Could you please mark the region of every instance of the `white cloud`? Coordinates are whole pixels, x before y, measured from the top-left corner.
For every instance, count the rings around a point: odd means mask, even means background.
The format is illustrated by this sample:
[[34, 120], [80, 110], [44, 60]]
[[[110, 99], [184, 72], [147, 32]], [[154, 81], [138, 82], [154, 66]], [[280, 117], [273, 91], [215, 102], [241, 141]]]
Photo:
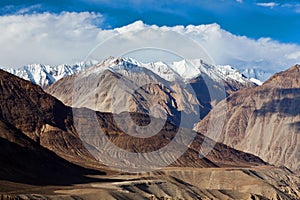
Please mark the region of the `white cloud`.
[[243, 3], [243, 0], [235, 0], [239, 3]]
[[59, 14], [55, 14], [45, 13], [41, 14], [1, 16], [0, 19], [0, 65], [8, 67], [9, 66], [19, 66], [31, 63], [41, 63], [56, 64], [60, 62], [75, 62], [81, 59], [83, 59], [89, 49], [94, 45], [95, 39], [101, 30], [94, 25], [94, 23], [100, 23], [103, 18], [102, 16], [98, 14], [85, 12], [79, 13], [73, 13], [66, 12]]
[[266, 3], [257, 3], [256, 5], [264, 7], [268, 7], [272, 8], [277, 6], [280, 4], [273, 2], [268, 2]]
[[290, 59], [296, 59], [300, 60], [300, 51], [298, 51], [287, 55], [287, 58]]
[[[92, 59], [103, 59], [111, 55], [116, 56], [129, 49], [134, 49], [138, 48], [142, 45], [155, 46], [169, 49], [180, 52], [180, 54], [188, 58], [203, 58], [204, 55], [194, 49], [194, 45], [191, 39], [197, 41], [206, 51], [215, 63], [220, 64], [229, 64], [239, 68], [254, 67], [273, 72], [285, 69], [295, 64], [300, 62], [299, 51], [300, 53], [300, 46], [293, 44], [286, 44], [275, 41], [269, 38], [263, 38], [256, 40], [250, 39], [244, 36], [236, 36], [224, 30], [217, 24], [203, 25], [195, 26], [191, 25], [186, 27], [182, 26], [168, 27], [149, 26], [139, 21], [124, 27], [118, 28], [111, 30], [103, 30], [97, 27], [95, 23], [99, 24], [103, 21], [103, 17], [99, 14], [86, 12], [80, 13], [71, 13], [65, 12], [60, 14], [52, 14], [46, 13], [42, 14], [3, 16], [0, 17], [0, 66], [8, 67], [13, 66], [17, 67], [28, 64], [34, 63], [51, 64], [73, 63], [83, 60], [94, 47], [99, 43], [104, 42], [94, 53]], [[127, 33], [106, 41], [104, 41], [117, 33]]]

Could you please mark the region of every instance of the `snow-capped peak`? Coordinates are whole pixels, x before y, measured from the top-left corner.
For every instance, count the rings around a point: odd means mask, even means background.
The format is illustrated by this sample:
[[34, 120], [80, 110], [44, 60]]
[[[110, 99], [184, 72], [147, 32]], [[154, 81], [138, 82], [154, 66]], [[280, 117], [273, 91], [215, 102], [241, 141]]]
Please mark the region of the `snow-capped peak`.
[[214, 65], [208, 64], [204, 62], [200, 59], [195, 59], [191, 60], [184, 60], [177, 62], [172, 63], [171, 66], [183, 79], [188, 80], [195, 78], [202, 74], [202, 73], [207, 75], [211, 78], [217, 81], [225, 80], [226, 81], [230, 79], [241, 83], [250, 82], [250, 80], [236, 69], [231, 66], [227, 65]]
[[149, 63], [144, 63], [132, 58], [117, 58], [111, 57], [101, 62], [93, 61], [83, 62], [72, 65], [63, 65], [53, 66], [37, 64], [29, 65], [16, 69], [3, 69], [22, 78], [30, 81], [43, 87], [45, 87], [66, 76], [81, 72], [83, 76], [90, 74], [99, 74], [106, 70], [123, 74], [127, 74], [133, 72], [137, 72], [144, 71], [145, 69], [149, 70], [155, 74], [168, 81], [175, 81], [180, 79], [186, 81], [188, 81], [199, 76], [199, 75], [204, 74], [216, 81], [224, 81], [233, 80], [241, 83], [252, 82], [259, 84], [258, 80], [251, 80], [246, 77], [236, 69], [231, 66], [227, 65], [222, 66], [217, 64], [217, 66], [205, 63], [200, 59], [194, 59], [188, 60], [186, 59], [169, 64], [161, 61]]
[[40, 87], [45, 87], [52, 84], [63, 77], [72, 75], [81, 71], [88, 67], [97, 63], [97, 61], [93, 60], [92, 61], [84, 62], [77, 63], [73, 65], [66, 65], [66, 64], [54, 66], [38, 64], [32, 64], [21, 67], [17, 69], [9, 68], [4, 68], [2, 69], [6, 71], [26, 80], [28, 80], [35, 84], [42, 86]]

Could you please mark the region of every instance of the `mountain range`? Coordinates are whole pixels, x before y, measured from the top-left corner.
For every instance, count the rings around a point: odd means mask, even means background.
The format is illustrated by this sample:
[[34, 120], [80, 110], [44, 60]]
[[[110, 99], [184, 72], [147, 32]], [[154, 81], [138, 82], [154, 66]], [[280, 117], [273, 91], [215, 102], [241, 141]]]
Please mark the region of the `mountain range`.
[[[178, 61], [171, 64], [159, 62], [145, 64], [131, 58], [111, 58], [93, 65], [85, 64], [73, 66], [62, 66], [53, 73], [51, 67], [41, 66], [32, 66], [31, 71], [38, 72], [34, 75], [25, 76], [25, 80], [10, 73], [0, 70], [0, 134], [1, 150], [0, 195], [2, 199], [55, 199], [59, 198], [90, 199], [102, 197], [108, 199], [166, 199], [174, 197], [185, 199], [300, 199], [299, 154], [299, 104], [298, 100], [300, 66], [296, 65], [286, 71], [276, 74], [259, 86], [230, 66], [216, 66], [205, 63], [199, 59]], [[148, 127], [157, 134], [148, 137], [141, 137], [141, 130]], [[151, 154], [170, 146], [175, 145], [166, 153]], [[151, 171], [144, 173], [131, 173], [143, 169]], [[219, 131], [218, 135], [208, 131]]]
[[[39, 85], [44, 88], [52, 84], [62, 78], [70, 75], [79, 73], [87, 68], [100, 63], [100, 62], [95, 60], [86, 61], [77, 63], [73, 65], [69, 65], [65, 64], [54, 66], [38, 64], [34, 64], [23, 66], [19, 68], [0, 68], [19, 77], [30, 81], [35, 84]], [[152, 71], [166, 80], [172, 81], [179, 77], [189, 79], [200, 74], [201, 69], [197, 69], [200, 65], [200, 59], [190, 60], [183, 60], [175, 62], [169, 64], [159, 61], [153, 63], [149, 63], [145, 64], [131, 58], [124, 58], [127, 62], [138, 66], [146, 68]], [[207, 64], [205, 65], [210, 67], [212, 72], [221, 78], [231, 78], [240, 81], [245, 77], [242, 78], [243, 74], [250, 78], [253, 82], [257, 83], [261, 83], [265, 81], [270, 75], [261, 70], [253, 69], [248, 69], [242, 70], [242, 74], [239, 70], [227, 65], [219, 65], [215, 66]], [[115, 59], [111, 57], [106, 60]]]
[[35, 84], [42, 86], [40, 87], [45, 87], [52, 84], [58, 80], [66, 76], [68, 76], [83, 70], [88, 67], [93, 65], [97, 63], [97, 61], [92, 60], [94, 61], [83, 62], [77, 63], [73, 65], [66, 65], [66, 64], [54, 66], [38, 64], [33, 64], [24, 66], [16, 69], [14, 68], [0, 68], [17, 76], [26, 80], [28, 80]]
[[178, 122], [180, 121], [179, 111], [197, 118], [203, 118], [210, 110], [212, 106], [233, 92], [246, 87], [256, 87], [257, 85], [245, 77], [236, 70], [228, 66], [215, 66], [204, 63], [200, 60], [184, 60], [168, 65], [162, 62], [143, 64], [133, 59], [123, 58], [115, 58], [111, 57], [95, 66], [89, 68], [81, 73], [76, 74], [63, 78], [46, 88], [45, 91], [57, 98], [67, 105], [74, 107], [84, 107], [103, 112], [120, 113], [124, 111], [133, 112], [149, 113], [152, 106], [158, 104], [161, 109], [152, 110], [151, 115], [158, 117], [168, 116], [171, 121]]
[[[101, 134], [93, 136], [92, 132], [86, 131], [85, 134], [92, 134], [84, 141], [79, 128], [86, 130], [93, 129], [93, 123], [85, 123], [89, 120], [89, 116], [84, 113], [95, 112], [84, 108], [75, 110], [70, 107], [66, 106], [58, 100], [45, 92], [39, 87], [29, 82], [13, 76], [3, 71], [0, 74], [1, 79], [0, 86], [2, 94], [0, 108], [1, 108], [0, 119], [11, 124], [36, 143], [54, 152], [62, 157], [71, 161], [76, 161], [79, 163], [92, 163], [96, 160], [89, 150], [89, 145], [97, 146], [98, 140], [101, 140]], [[146, 147], [144, 145], [148, 143], [142, 139], [129, 137], [117, 126], [115, 125], [114, 118], [110, 113], [104, 113], [96, 112], [96, 119], [102, 128], [102, 131], [112, 137], [111, 139], [117, 141], [118, 145], [130, 150], [137, 150], [145, 148], [149, 151], [160, 148], [160, 145], [167, 144], [174, 136], [178, 132], [177, 127], [169, 122], [167, 122], [161, 132], [157, 135], [157, 139], [152, 138], [153, 142], [157, 140], [157, 144]], [[215, 163], [221, 163], [220, 159], [225, 161], [230, 165], [237, 165], [235, 164], [230, 164], [230, 158], [226, 161], [226, 153], [231, 157], [235, 151], [221, 144], [215, 146], [223, 150], [218, 150], [213, 154], [211, 159], [206, 158], [202, 160], [198, 157], [197, 151], [193, 148], [199, 148], [204, 140], [203, 136], [197, 135], [195, 140], [196, 146], [187, 151], [192, 155], [181, 158], [185, 161], [178, 161], [178, 165], [207, 166], [219, 166]], [[248, 161], [253, 159], [254, 163], [264, 163], [259, 159], [246, 154], [243, 159], [242, 152], [236, 152], [237, 156], [233, 161], [247, 166]], [[145, 123], [144, 120], [149, 120], [146, 115], [134, 113], [130, 115], [140, 123]], [[127, 115], [119, 114], [120, 120], [125, 120]], [[187, 129], [183, 129], [179, 131], [189, 132]]]

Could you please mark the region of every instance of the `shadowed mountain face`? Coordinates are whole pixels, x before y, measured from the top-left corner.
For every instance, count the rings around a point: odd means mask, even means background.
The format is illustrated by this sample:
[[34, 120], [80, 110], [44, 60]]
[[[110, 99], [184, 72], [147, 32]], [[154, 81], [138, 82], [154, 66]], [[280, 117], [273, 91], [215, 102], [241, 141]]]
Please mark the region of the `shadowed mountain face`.
[[38, 185], [46, 185], [50, 184], [59, 185], [67, 185], [77, 183], [96, 181], [97, 179], [88, 178], [84, 176], [87, 175], [96, 174], [100, 175], [106, 174], [99, 171], [89, 170], [75, 165], [66, 161], [47, 149], [42, 147], [26, 136], [22, 132], [6, 122], [0, 121], [0, 145], [1, 149], [0, 154], [0, 164], [1, 168], [0, 173], [0, 180], [5, 180], [14, 182]]
[[233, 94], [225, 100], [220, 103], [215, 109], [219, 107], [227, 104], [228, 110], [226, 116], [221, 114], [220, 115], [211, 113], [195, 127], [195, 130], [205, 134], [207, 131], [207, 124], [209, 120], [218, 120], [218, 118], [225, 118], [226, 121], [219, 141], [237, 149], [257, 155], [266, 161], [273, 164], [286, 166], [294, 170], [299, 170], [300, 166], [300, 134], [299, 130], [300, 114], [300, 66], [296, 65], [288, 70], [274, 75], [260, 87], [252, 89], [243, 90]]
[[0, 70], [0, 120], [2, 120], [10, 123], [29, 137], [41, 145], [61, 155], [72, 156], [76, 157], [79, 153], [84, 158], [90, 157], [89, 153], [85, 149], [82, 143], [78, 137], [73, 126], [72, 115], [72, 109], [66, 106], [53, 97], [45, 93], [40, 87], [29, 82], [21, 79], [6, 72]]
[[[91, 155], [91, 152], [101, 156], [98, 160], [104, 159], [101, 153], [105, 152], [105, 145], [101, 146], [99, 142], [103, 139], [102, 135], [97, 130], [104, 132], [113, 143], [126, 151], [139, 152], [147, 152], [156, 150], [165, 145], [169, 144], [177, 134], [177, 126], [170, 123], [166, 122], [158, 134], [150, 138], [144, 139], [130, 137], [126, 131], [121, 130], [115, 123], [117, 117], [122, 122], [128, 121], [127, 115], [114, 115], [107, 113], [97, 113], [88, 109], [73, 109], [74, 115], [71, 108], [63, 105], [60, 101], [47, 94], [39, 87], [5, 72], [0, 70], [0, 89], [2, 94], [0, 104], [1, 111], [0, 115], [0, 119], [8, 122], [38, 143], [69, 160], [80, 163], [85, 165], [95, 161], [95, 154]], [[203, 136], [187, 129], [180, 129], [181, 135], [190, 134], [195, 134], [195, 141], [187, 147], [187, 151], [173, 164], [177, 166], [210, 167], [213, 166], [247, 166], [251, 165], [264, 164], [264, 162], [256, 157], [233, 149], [221, 144], [217, 143], [210, 154], [204, 159], [199, 158], [199, 152], [201, 152], [203, 144], [207, 146], [215, 145], [212, 140], [204, 140]], [[129, 124], [129, 133], [135, 133], [135, 127], [142, 125], [141, 123], [148, 123], [149, 117], [144, 114], [134, 114], [130, 114], [136, 123]], [[88, 118], [85, 112], [96, 114], [96, 120], [97, 126]], [[110, 151], [118, 160], [128, 159], [118, 152]], [[175, 140], [175, 144], [179, 147], [183, 145], [180, 141]], [[146, 158], [149, 162], [153, 162], [151, 158]], [[95, 153], [95, 146], [98, 150]], [[95, 129], [96, 126], [101, 129]], [[161, 159], [167, 159], [167, 156]], [[159, 119], [152, 119], [159, 121]]]

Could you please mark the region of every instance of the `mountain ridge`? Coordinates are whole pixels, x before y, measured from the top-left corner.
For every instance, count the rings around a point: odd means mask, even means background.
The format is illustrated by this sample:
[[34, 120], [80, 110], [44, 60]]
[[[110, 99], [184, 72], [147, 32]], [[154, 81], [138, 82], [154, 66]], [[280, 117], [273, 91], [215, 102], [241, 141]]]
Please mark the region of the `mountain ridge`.
[[198, 59], [192, 60], [183, 60], [179, 62], [175, 62], [173, 67], [162, 62], [146, 64], [141, 63], [133, 59], [111, 57], [106, 60], [79, 73], [71, 76], [63, 78], [45, 89], [50, 94], [56, 97], [69, 106], [84, 107], [103, 112], [119, 113], [123, 111], [149, 113], [152, 105], [159, 105], [163, 110], [157, 110], [152, 114], [157, 117], [162, 117], [164, 113], [173, 118], [173, 120], [178, 121], [178, 112], [182, 111], [187, 113], [198, 115], [197, 110], [201, 109], [200, 116], [202, 118], [208, 113], [212, 106], [212, 102], [215, 104], [231, 93], [244, 88], [258, 86], [230, 66], [217, 66], [209, 65]]
[[300, 65], [295, 65], [287, 70], [274, 75], [262, 85], [258, 87], [250, 89], [238, 91], [219, 103], [215, 109], [219, 106], [223, 106], [227, 105], [227, 113], [218, 116], [211, 113], [204, 119], [197, 124], [194, 129], [204, 134], [207, 132], [207, 124], [209, 120], [213, 121], [222, 118], [226, 119], [225, 124], [221, 131], [221, 134], [218, 141], [222, 142], [230, 146], [249, 153], [259, 156], [269, 163], [279, 166], [286, 166], [295, 171], [299, 170], [300, 166], [299, 146], [300, 148], [299, 125], [300, 117], [299, 113], [300, 97], [300, 84], [299, 79]]
[[[168, 144], [176, 134], [176, 126], [167, 121], [165, 125], [161, 131], [152, 142], [145, 141], [141, 138], [132, 139], [128, 134], [120, 129], [114, 121], [115, 117], [119, 117], [121, 121], [128, 121], [127, 115], [114, 115], [110, 113], [102, 113], [84, 108], [81, 109], [68, 107], [55, 98], [44, 92], [42, 88], [29, 82], [1, 70], [0, 71], [0, 90], [2, 94], [0, 98], [0, 119], [10, 123], [42, 146], [73, 162], [78, 162], [82, 164], [91, 163], [95, 163], [95, 159], [90, 150], [94, 151], [93, 146], [97, 145], [102, 140], [105, 135], [98, 134], [93, 134], [93, 131], [85, 133], [91, 135], [84, 141], [85, 135], [80, 134], [79, 128], [82, 130], [98, 130], [88, 117], [96, 115], [96, 122], [103, 132], [124, 149], [131, 151], [141, 150], [149, 144], [157, 144], [152, 147], [159, 148], [164, 144]], [[187, 152], [174, 164], [177, 166], [196, 166], [200, 167], [230, 165], [236, 166], [258, 165], [265, 164], [262, 160], [257, 157], [237, 151], [222, 144], [217, 143], [213, 153], [206, 158], [201, 159], [198, 155], [201, 145], [204, 141], [204, 137], [196, 133], [193, 134], [197, 134], [194, 146], [189, 147]], [[144, 114], [134, 113], [130, 116], [137, 121], [130, 125], [132, 132], [135, 132], [136, 123], [139, 125], [149, 118]], [[117, 151], [115, 156], [121, 156], [119, 159], [124, 159]], [[182, 129], [183, 132], [191, 132], [187, 129]], [[157, 123], [162, 120], [156, 119]], [[151, 148], [148, 151], [156, 150]], [[182, 145], [179, 141], [178, 146]], [[210, 143], [213, 141], [205, 141]]]
[[[199, 71], [194, 69], [194, 74], [189, 74], [187, 78], [181, 71], [180, 66], [186, 69], [188, 68], [183, 66], [188, 64], [191, 69], [191, 63], [199, 62], [201, 59], [187, 60], [183, 60], [174, 62], [170, 64], [165, 63], [161, 61], [154, 62], [150, 63], [142, 63], [134, 59], [130, 58], [116, 58], [110, 57], [105, 60], [101, 62], [95, 60], [87, 61], [82, 62], [71, 65], [64, 64], [60, 65], [52, 66], [48, 65], [36, 64], [27, 65], [19, 68], [0, 68], [6, 71], [18, 76], [23, 79], [28, 80], [35, 84], [39, 85], [44, 88], [52, 84], [62, 78], [74, 74], [76, 74], [90, 67], [97, 65], [106, 64], [111, 60], [120, 60], [117, 62], [121, 62], [123, 60], [129, 64], [147, 68], [163, 78], [169, 81], [173, 81], [179, 78], [186, 78], [190, 79], [199, 75]], [[237, 81], [245, 81], [242, 74], [236, 69], [231, 66], [227, 65], [208, 65], [207, 63], [207, 67], [212, 69], [216, 72], [213, 73], [218, 73], [219, 78], [227, 79], [227, 77], [236, 78]], [[255, 83], [261, 83], [255, 79], [250, 79], [251, 78], [257, 78], [249, 75], [249, 80]]]

